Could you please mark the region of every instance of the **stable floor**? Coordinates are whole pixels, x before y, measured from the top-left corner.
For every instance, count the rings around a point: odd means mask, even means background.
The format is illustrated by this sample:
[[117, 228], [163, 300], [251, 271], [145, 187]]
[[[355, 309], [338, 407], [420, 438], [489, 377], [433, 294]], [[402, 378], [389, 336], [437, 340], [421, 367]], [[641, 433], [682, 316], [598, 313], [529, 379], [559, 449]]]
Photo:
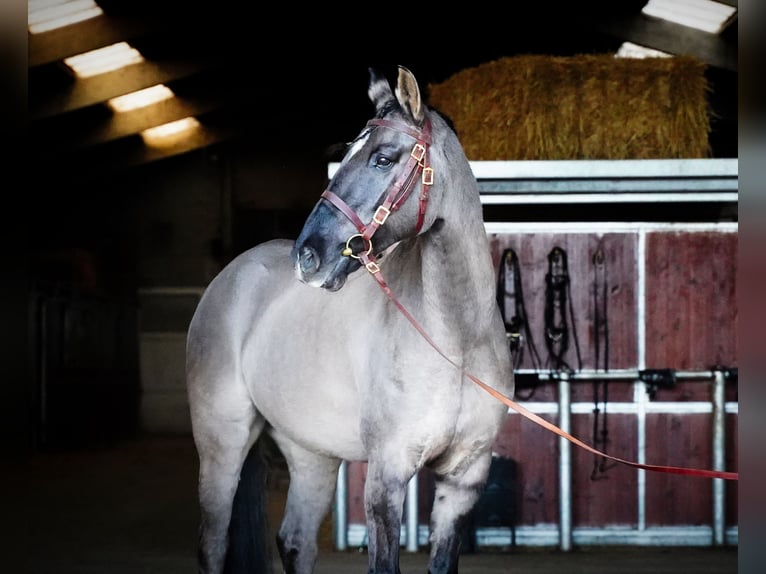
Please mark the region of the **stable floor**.
[[[158, 437], [154, 436], [31, 456], [5, 477], [5, 493], [11, 493], [6, 508], [12, 520], [4, 520], [12, 565], [17, 559], [19, 567], [3, 571], [36, 574], [189, 574], [197, 571], [195, 562], [197, 521], [196, 484], [197, 460], [190, 436]], [[520, 574], [632, 573], [734, 574], [738, 571], [737, 548], [588, 548], [563, 553], [557, 550], [518, 549], [508, 552], [466, 554], [461, 557], [461, 574], [490, 574], [512, 572]], [[362, 574], [367, 571], [366, 554], [358, 549], [342, 552], [333, 551], [329, 519], [323, 528], [320, 542], [321, 552], [316, 574]], [[270, 480], [271, 525], [277, 526], [287, 480], [278, 468]], [[427, 553], [402, 554], [402, 574], [426, 573]], [[275, 562], [274, 572], [282, 572]]]

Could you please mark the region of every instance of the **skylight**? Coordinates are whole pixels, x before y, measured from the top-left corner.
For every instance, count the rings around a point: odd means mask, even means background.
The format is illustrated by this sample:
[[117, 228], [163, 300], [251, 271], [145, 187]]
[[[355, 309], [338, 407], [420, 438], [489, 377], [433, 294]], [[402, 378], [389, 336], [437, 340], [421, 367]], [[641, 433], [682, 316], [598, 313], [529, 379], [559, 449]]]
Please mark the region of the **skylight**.
[[179, 120], [144, 130], [141, 135], [146, 145], [154, 147], [164, 147], [173, 145], [187, 136], [189, 132], [200, 128], [200, 123], [195, 117], [188, 117]]
[[719, 34], [737, 11], [736, 7], [711, 0], [649, 0], [642, 10], [645, 15], [670, 21], [682, 25], [695, 28], [710, 33]]
[[65, 59], [64, 63], [71, 68], [79, 78], [85, 78], [116, 70], [129, 65], [145, 61], [140, 53], [126, 42], [120, 42], [115, 44]]
[[166, 85], [159, 84], [154, 86], [118, 97], [110, 99], [107, 104], [114, 111], [118, 113], [124, 112], [143, 107], [174, 97], [174, 93]]
[[628, 58], [666, 57], [671, 57], [671, 54], [629, 42], [624, 42], [616, 52], [615, 57]]
[[31, 34], [36, 34], [49, 31], [100, 16], [104, 11], [92, 0], [28, 0], [28, 29]]

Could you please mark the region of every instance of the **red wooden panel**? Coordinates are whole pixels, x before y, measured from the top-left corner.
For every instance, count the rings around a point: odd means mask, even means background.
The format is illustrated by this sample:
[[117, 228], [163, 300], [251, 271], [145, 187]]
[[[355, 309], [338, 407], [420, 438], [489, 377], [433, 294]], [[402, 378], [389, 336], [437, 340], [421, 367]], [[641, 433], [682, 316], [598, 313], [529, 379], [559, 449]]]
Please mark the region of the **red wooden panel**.
[[[602, 466], [603, 457], [597, 457], [578, 447], [572, 445], [572, 514], [574, 526], [636, 525], [637, 521], [637, 473], [635, 469], [623, 464], [608, 461]], [[630, 460], [636, 460], [636, 420], [634, 415], [612, 414], [607, 417], [607, 444], [605, 448], [599, 444], [597, 448], [609, 454]], [[594, 445], [593, 434], [594, 415], [572, 415], [572, 434], [589, 444]]]
[[[654, 464], [708, 469], [712, 468], [712, 420], [710, 414], [648, 414], [646, 420], [646, 463]], [[648, 526], [689, 525], [712, 525], [712, 479], [651, 471], [646, 473], [646, 522]]]
[[[595, 368], [595, 345], [593, 325], [595, 315], [593, 295], [594, 271], [592, 259], [601, 241], [606, 258], [607, 280], [607, 311], [610, 334], [609, 341], [609, 368], [635, 368], [637, 363], [637, 344], [636, 287], [637, 283], [636, 248], [637, 242], [635, 234], [621, 233], [598, 234], [578, 233], [556, 234], [537, 233], [489, 234], [491, 255], [497, 273], [503, 250], [513, 248], [519, 259], [525, 303], [535, 344], [545, 365], [547, 354], [544, 336], [545, 278], [548, 269], [548, 254], [557, 245], [566, 251], [570, 278], [571, 299], [574, 316], [574, 324], [584, 368]], [[570, 348], [564, 358], [571, 367], [577, 368], [575, 341], [570, 336]], [[533, 368], [527, 352], [520, 368]]]
[[366, 524], [364, 506], [364, 487], [367, 471], [367, 463], [357, 462], [349, 462], [347, 468], [347, 502], [348, 508], [347, 517], [349, 524]]
[[[517, 525], [533, 525], [541, 523], [558, 523], [558, 441], [555, 435], [519, 415], [509, 414], [499, 434], [494, 450], [500, 456], [513, 459], [517, 462], [518, 499]], [[543, 418], [556, 422], [555, 417], [543, 414]]]
[[714, 382], [712, 378], [710, 379], [702, 379], [697, 381], [685, 380], [677, 381], [673, 387], [669, 388], [657, 388], [652, 400], [657, 401], [680, 402], [690, 402], [695, 401], [710, 402], [712, 399], [712, 389]]
[[716, 364], [732, 367], [737, 365], [737, 318], [736, 283], [738, 238], [736, 233], [706, 232], [648, 233], [646, 244], [646, 361], [647, 367], [686, 369], [707, 369]]
[[[597, 398], [600, 402], [605, 400], [615, 402], [633, 402], [633, 381], [618, 380], [614, 381], [599, 381], [597, 385], [593, 382], [587, 381], [574, 381], [570, 383], [571, 402], [591, 402]], [[558, 402], [558, 393], [557, 389], [558, 381], [546, 379], [540, 381], [535, 388], [517, 386], [515, 400], [522, 402]]]
[[633, 402], [633, 381], [617, 380], [619, 381], [600, 381], [596, 382], [584, 381], [573, 381], [570, 385], [570, 398], [571, 402], [592, 402], [598, 398], [599, 403], [607, 401], [606, 409], [610, 408], [608, 402]]

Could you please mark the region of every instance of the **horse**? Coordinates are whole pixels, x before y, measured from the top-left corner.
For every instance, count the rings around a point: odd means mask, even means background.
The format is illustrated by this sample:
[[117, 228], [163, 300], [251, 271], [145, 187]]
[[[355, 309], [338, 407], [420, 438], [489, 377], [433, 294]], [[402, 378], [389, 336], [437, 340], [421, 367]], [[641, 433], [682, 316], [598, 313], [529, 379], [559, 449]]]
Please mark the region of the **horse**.
[[255, 454], [265, 435], [279, 448], [290, 473], [284, 515], [275, 538], [284, 573], [311, 574], [318, 558], [317, 532], [333, 501], [341, 461], [367, 461], [364, 496], [369, 574], [398, 574], [403, 505], [408, 481], [425, 467], [433, 471], [434, 496], [430, 522], [428, 570], [431, 574], [457, 574], [462, 529], [486, 483], [494, 443], [508, 409], [468, 379], [477, 376], [510, 397], [514, 387], [510, 352], [495, 292], [495, 274], [483, 221], [477, 183], [450, 119], [426, 103], [413, 73], [400, 65], [395, 83], [371, 68], [367, 93], [376, 113], [347, 146], [338, 168], [308, 216], [296, 240], [273, 239], [250, 248], [229, 262], [206, 288], [190, 323], [187, 339], [187, 385], [193, 436], [199, 460], [198, 492], [200, 510], [198, 568], [200, 573], [217, 574], [238, 564], [252, 572], [269, 572], [269, 560], [245, 566], [247, 560], [257, 561], [270, 546], [262, 541], [268, 530], [258, 519], [262, 494], [265, 457]]

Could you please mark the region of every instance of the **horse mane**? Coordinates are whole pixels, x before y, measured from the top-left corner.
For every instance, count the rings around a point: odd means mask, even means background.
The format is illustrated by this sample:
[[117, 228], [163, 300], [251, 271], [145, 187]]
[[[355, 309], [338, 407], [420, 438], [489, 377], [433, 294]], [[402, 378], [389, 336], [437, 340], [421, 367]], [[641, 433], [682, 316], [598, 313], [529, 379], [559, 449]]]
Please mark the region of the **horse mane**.
[[451, 117], [436, 107], [431, 105], [427, 105], [429, 110], [435, 113], [443, 119], [447, 125], [456, 136], [459, 136], [457, 129]]

